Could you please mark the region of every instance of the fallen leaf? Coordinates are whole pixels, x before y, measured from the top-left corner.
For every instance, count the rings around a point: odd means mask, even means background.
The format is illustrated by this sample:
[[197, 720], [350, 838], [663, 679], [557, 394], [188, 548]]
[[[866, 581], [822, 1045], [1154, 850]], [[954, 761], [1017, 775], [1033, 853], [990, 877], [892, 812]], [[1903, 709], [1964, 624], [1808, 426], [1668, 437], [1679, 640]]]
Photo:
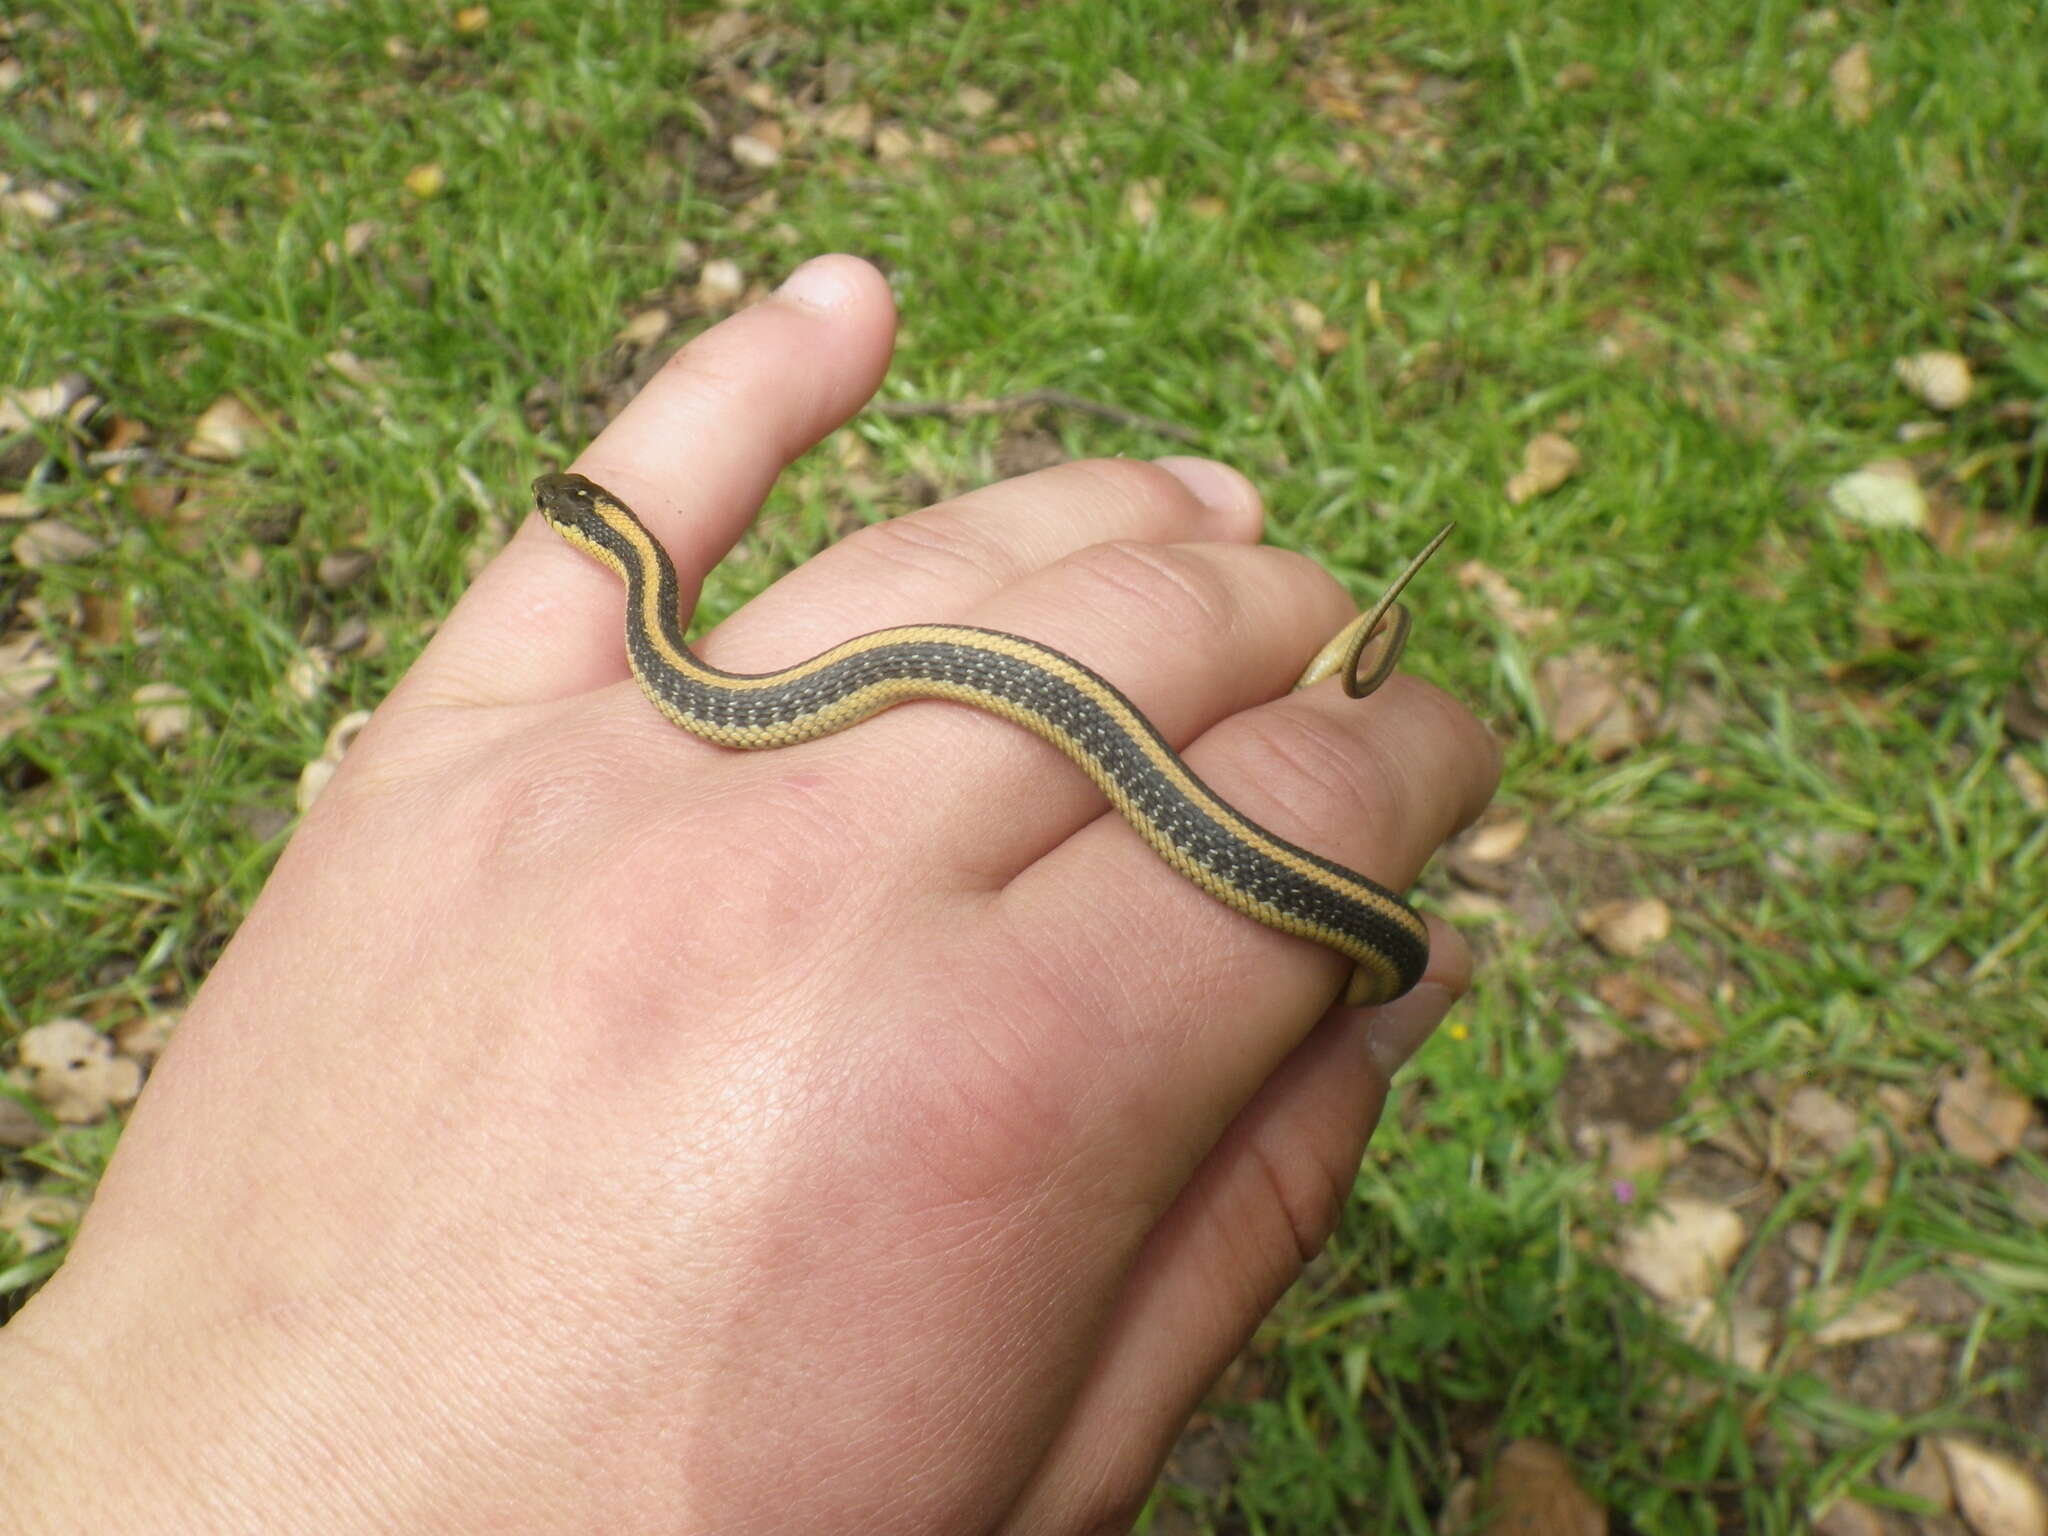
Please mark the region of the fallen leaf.
[[36, 630], [21, 631], [0, 641], [0, 710], [25, 704], [52, 685], [58, 673], [58, 659], [55, 650]]
[[1467, 833], [1461, 841], [1462, 851], [1467, 858], [1477, 863], [1490, 864], [1504, 862], [1520, 850], [1529, 836], [1531, 825], [1527, 818], [1517, 816], [1498, 820], [1484, 821]]
[[1671, 911], [1663, 901], [1654, 897], [1608, 901], [1583, 910], [1575, 917], [1575, 925], [1580, 933], [1590, 938], [1605, 952], [1618, 958], [1636, 958], [1650, 951], [1667, 938], [1671, 927]]
[[1943, 1436], [1934, 1440], [1946, 1463], [1957, 1508], [1976, 1536], [2048, 1536], [2048, 1495], [2016, 1460], [1955, 1437]]
[[153, 1060], [163, 1051], [182, 1016], [178, 1010], [153, 1010], [124, 1020], [113, 1029], [112, 1037], [121, 1054], [145, 1063]]
[[1503, 1448], [1493, 1469], [1489, 1500], [1484, 1522], [1478, 1529], [1486, 1536], [1605, 1536], [1609, 1526], [1606, 1509], [1577, 1483], [1565, 1452], [1551, 1443], [1533, 1439], [1520, 1439]]
[[998, 100], [994, 94], [978, 86], [968, 85], [963, 87], [955, 94], [955, 105], [962, 115], [974, 121], [987, 117], [997, 108]]
[[331, 727], [319, 756], [303, 767], [297, 787], [297, 808], [302, 815], [309, 809], [333, 777], [347, 753], [371, 717], [369, 711], [353, 711], [343, 716]]
[[10, 1236], [22, 1255], [32, 1255], [45, 1250], [59, 1240], [59, 1232], [51, 1230], [75, 1224], [82, 1211], [81, 1203], [70, 1198], [41, 1192], [19, 1180], [0, 1181], [0, 1232]]
[[184, 737], [189, 732], [192, 721], [192, 711], [186, 691], [173, 683], [157, 682], [139, 686], [130, 697], [136, 708], [137, 726], [146, 746], [159, 748]]
[[440, 195], [446, 189], [447, 179], [444, 169], [438, 163], [426, 163], [418, 166], [409, 171], [402, 180], [407, 193], [420, 200], [430, 200]]
[[1164, 194], [1164, 183], [1160, 178], [1146, 178], [1129, 183], [1125, 188], [1122, 205], [1125, 218], [1143, 228], [1150, 228], [1157, 221], [1159, 200]]
[[1814, 1536], [1890, 1536], [1891, 1528], [1876, 1508], [1859, 1500], [1841, 1497], [1832, 1503], [1816, 1519], [1813, 1528]]
[[1827, 499], [1838, 515], [1870, 527], [1921, 531], [1928, 525], [1928, 501], [1912, 466], [1901, 459], [1878, 459], [1834, 481], [1828, 488]]
[[695, 290], [696, 301], [706, 310], [716, 312], [731, 307], [745, 293], [746, 278], [738, 263], [730, 258], [716, 258], [703, 264]]
[[1820, 1348], [1832, 1348], [1862, 1342], [1901, 1331], [1913, 1321], [1917, 1311], [1910, 1300], [1888, 1291], [1852, 1300], [1844, 1287], [1830, 1287], [1815, 1293], [1812, 1299], [1817, 1310], [1829, 1319], [1810, 1333], [1810, 1341]]
[[1827, 1156], [1839, 1155], [1855, 1145], [1862, 1131], [1856, 1112], [1840, 1099], [1817, 1086], [1803, 1085], [1794, 1090], [1780, 1113], [1785, 1128]]
[[325, 689], [335, 670], [334, 656], [325, 646], [309, 645], [297, 653], [287, 665], [283, 681], [285, 689], [296, 698], [309, 702]]
[[977, 146], [980, 153], [997, 158], [1013, 158], [1035, 153], [1039, 147], [1039, 141], [1036, 135], [1027, 131], [996, 135], [984, 140]]
[[57, 519], [43, 518], [28, 523], [11, 542], [11, 552], [16, 562], [27, 570], [80, 561], [98, 553], [103, 547], [99, 540]]
[[1943, 412], [1954, 411], [1967, 402], [1973, 390], [1973, 376], [1967, 360], [1957, 353], [1937, 350], [1903, 356], [1894, 361], [1892, 371], [1901, 384], [1931, 409]]
[[373, 568], [377, 557], [370, 551], [358, 548], [344, 548], [324, 554], [317, 563], [315, 572], [316, 580], [321, 587], [331, 591], [342, 590], [358, 581]]
[[490, 21], [490, 10], [481, 4], [461, 8], [454, 13], [453, 28], [460, 35], [475, 36], [486, 30]]
[[17, 1042], [18, 1062], [29, 1073], [28, 1090], [62, 1123], [83, 1124], [98, 1120], [112, 1106], [131, 1102], [141, 1088], [141, 1072], [136, 1063], [115, 1054], [113, 1042], [80, 1018], [59, 1018], [23, 1031]]
[[915, 154], [916, 140], [902, 124], [892, 122], [882, 125], [874, 134], [873, 147], [877, 160], [884, 164], [903, 164]]
[[1580, 453], [1570, 440], [1556, 433], [1541, 433], [1525, 444], [1522, 469], [1506, 482], [1505, 493], [1511, 504], [1518, 505], [1557, 489], [1575, 473], [1581, 462]]
[[1934, 1126], [1943, 1143], [1951, 1150], [1982, 1166], [1992, 1166], [2019, 1148], [2032, 1116], [2031, 1102], [1998, 1079], [1984, 1054], [1976, 1053], [1963, 1073], [1948, 1075], [1938, 1093], [1934, 1113]]
[[1871, 49], [1867, 43], [1856, 43], [1831, 62], [1828, 72], [1832, 109], [1837, 121], [1844, 126], [1857, 126], [1869, 121], [1874, 111], [1875, 77], [1871, 62]]
[[818, 130], [828, 137], [851, 141], [862, 146], [871, 142], [874, 134], [874, 121], [873, 110], [869, 103], [856, 101], [835, 106], [821, 113], [817, 121]]
[[41, 424], [63, 420], [79, 400], [91, 393], [91, 380], [84, 374], [74, 373], [63, 376], [49, 384], [0, 392], [0, 434], [22, 431]]
[[1613, 1260], [1615, 1268], [1669, 1306], [1710, 1298], [1744, 1244], [1744, 1230], [1740, 1217], [1730, 1207], [1680, 1195], [1664, 1201], [1644, 1222], [1621, 1233]]
[[1480, 592], [1494, 617], [1516, 634], [1526, 636], [1556, 623], [1559, 615], [1555, 609], [1530, 605], [1502, 573], [1477, 560], [1467, 560], [1457, 568], [1456, 577], [1461, 587]]
[[1682, 1336], [1704, 1353], [1721, 1362], [1750, 1372], [1762, 1372], [1768, 1365], [1777, 1332], [1777, 1316], [1767, 1309], [1738, 1302], [1724, 1308], [1713, 1299], [1702, 1297], [1672, 1308], [1671, 1315]]
[[2038, 814], [2048, 813], [2048, 775], [2043, 772], [2017, 750], [2006, 752], [2000, 762], [2022, 802], [2029, 810]]
[[783, 156], [786, 142], [786, 131], [777, 119], [763, 117], [745, 130], [732, 136], [728, 143], [728, 150], [737, 162], [752, 169], [767, 169], [777, 164]]
[[213, 462], [234, 462], [270, 435], [270, 425], [243, 400], [233, 395], [224, 395], [207, 408], [198, 419], [184, 449], [187, 456]]

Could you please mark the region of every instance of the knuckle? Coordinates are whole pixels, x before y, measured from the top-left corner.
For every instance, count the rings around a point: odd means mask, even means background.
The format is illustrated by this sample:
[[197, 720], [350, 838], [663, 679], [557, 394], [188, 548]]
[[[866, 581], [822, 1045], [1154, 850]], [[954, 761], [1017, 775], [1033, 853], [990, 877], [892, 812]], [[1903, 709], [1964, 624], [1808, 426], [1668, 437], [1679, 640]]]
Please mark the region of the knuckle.
[[855, 558], [892, 572], [910, 571], [922, 577], [971, 578], [978, 587], [1000, 573], [1000, 554], [968, 520], [930, 510], [869, 525], [855, 532], [839, 546]]
[[1252, 711], [1239, 719], [1237, 750], [1251, 765], [1250, 773], [1264, 795], [1276, 804], [1309, 808], [1338, 807], [1347, 820], [1361, 811], [1369, 821], [1406, 806], [1409, 788], [1388, 753], [1330, 715], [1297, 709], [1269, 708]]
[[1179, 505], [1192, 500], [1192, 494], [1182, 482], [1168, 471], [1148, 461], [1128, 458], [1103, 457], [1073, 461], [1060, 469], [1090, 480], [1100, 497], [1119, 509], [1139, 511], [1160, 505]]
[[1255, 1142], [1249, 1150], [1252, 1172], [1266, 1187], [1267, 1200], [1294, 1244], [1296, 1257], [1302, 1267], [1314, 1260], [1332, 1235], [1350, 1198], [1355, 1181], [1355, 1167], [1318, 1150], [1316, 1137], [1288, 1134], [1284, 1147]]
[[1181, 548], [1138, 541], [1112, 541], [1088, 547], [1069, 561], [1072, 572], [1089, 591], [1090, 606], [1117, 612], [1140, 609], [1157, 628], [1174, 633], [1217, 633], [1233, 636], [1242, 626], [1242, 612], [1232, 587], [1216, 564]]

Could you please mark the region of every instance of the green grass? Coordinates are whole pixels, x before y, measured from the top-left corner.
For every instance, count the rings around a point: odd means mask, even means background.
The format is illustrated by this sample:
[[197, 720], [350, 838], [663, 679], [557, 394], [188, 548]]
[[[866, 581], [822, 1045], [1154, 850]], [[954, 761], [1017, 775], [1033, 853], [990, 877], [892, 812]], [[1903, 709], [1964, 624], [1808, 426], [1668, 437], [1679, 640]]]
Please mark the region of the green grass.
[[[1877, 1112], [1882, 1086], [1916, 1093], [1981, 1049], [2017, 1089], [2048, 1096], [2048, 828], [2005, 761], [2048, 762], [2008, 711], [2048, 636], [2042, 421], [2048, 409], [2048, 8], [1996, 0], [1874, 7], [1396, 4], [1310, 13], [1156, 0], [1121, 7], [806, 3], [770, 8], [724, 60], [786, 98], [830, 87], [953, 143], [895, 161], [813, 134], [769, 172], [736, 171], [720, 146], [758, 114], [720, 89], [693, 26], [646, 2], [567, 8], [504, 0], [473, 39], [418, 7], [46, 2], [14, 25], [24, 77], [0, 113], [0, 165], [76, 196], [54, 223], [10, 222], [0, 260], [0, 389], [79, 371], [172, 450], [207, 404], [232, 391], [285, 428], [232, 468], [199, 468], [205, 515], [182, 525], [137, 516], [125, 489], [62, 443], [34, 504], [106, 540], [103, 555], [34, 572], [0, 561], [0, 616], [47, 629], [62, 666], [27, 727], [0, 745], [1, 1034], [72, 1012], [109, 1024], [196, 988], [277, 852], [298, 773], [337, 718], [389, 689], [541, 465], [566, 459], [618, 398], [624, 318], [692, 290], [697, 257], [729, 257], [764, 282], [821, 248], [858, 250], [891, 272], [907, 323], [888, 394], [936, 400], [1055, 386], [1184, 424], [1263, 483], [1279, 541], [1312, 552], [1364, 590], [1440, 519], [1460, 521], [1452, 555], [1428, 582], [1410, 665], [1473, 702], [1510, 743], [1504, 802], [1540, 827], [1505, 913], [1474, 927], [1488, 961], [1473, 1002], [1411, 1072], [1337, 1242], [1259, 1341], [1259, 1387], [1216, 1409], [1244, 1442], [1227, 1488], [1164, 1490], [1157, 1514], [1224, 1531], [1425, 1530], [1450, 1483], [1513, 1435], [1550, 1436], [1642, 1531], [1791, 1530], [1921, 1429], [1948, 1425], [2043, 1456], [2048, 1239], [2016, 1206], [2014, 1174], [1979, 1170]], [[1659, 894], [1677, 916], [1657, 966], [1701, 985], [1714, 1028], [1669, 1127], [1692, 1148], [1766, 1124], [1784, 1091], [1811, 1082], [1888, 1128], [1894, 1164], [1881, 1210], [1846, 1205], [1824, 1166], [1777, 1169], [1745, 1204], [1757, 1264], [1795, 1221], [1828, 1233], [1832, 1282], [1874, 1290], [1928, 1272], [1966, 1289], [1928, 1404], [1870, 1406], [1823, 1352], [1788, 1345], [1758, 1374], [1717, 1365], [1677, 1344], [1599, 1254], [1629, 1212], [1553, 1108], [1575, 1091], [1566, 1023], [1610, 1014], [1592, 988], [1619, 965], [1582, 945], [1567, 918], [1595, 898]], [[855, 476], [831, 446], [798, 468], [709, 599], [730, 608], [846, 525], [992, 476], [1011, 422], [863, 418], [853, 428], [873, 457]], [[1544, 659], [1590, 645], [1704, 728], [1658, 731], [1610, 762], [1549, 737], [1534, 680]], [[1823, 501], [1835, 475], [1907, 451], [1964, 533], [1935, 541], [1845, 525]], [[1926, 415], [1888, 376], [1895, 355], [1934, 346], [1968, 353], [1979, 387], [1942, 436], [1902, 449], [1897, 429]], [[1562, 427], [1585, 454], [1573, 481], [1519, 508], [1501, 494], [1528, 436]], [[56, 1133], [5, 1171], [82, 1192], [112, 1143], [98, 1126]], [[168, 750], [141, 744], [126, 700], [151, 680], [187, 687], [200, 725]], [[379, 637], [308, 700], [284, 686], [295, 656], [359, 618]], [[1449, 569], [1488, 564], [1560, 623], [1519, 635]], [[1844, 126], [1829, 109], [1829, 63], [1867, 42], [1878, 90], [1869, 122]], [[1070, 453], [1162, 453], [1179, 445], [1064, 413], [1044, 421]], [[370, 575], [337, 593], [313, 580], [321, 554], [374, 549]], [[63, 620], [74, 600], [114, 597], [126, 621], [95, 642]], [[357, 260], [321, 257], [363, 220], [380, 228]], [[1326, 355], [1291, 317], [1300, 301], [1335, 328]], [[345, 350], [379, 370], [360, 390], [323, 360]], [[62, 1248], [0, 1269], [15, 1286], [46, 1273]], [[422, 201], [404, 177], [432, 161], [448, 184]], [[980, 121], [957, 104], [967, 84], [999, 99]], [[976, 145], [1022, 132], [1035, 146], [992, 156]]]

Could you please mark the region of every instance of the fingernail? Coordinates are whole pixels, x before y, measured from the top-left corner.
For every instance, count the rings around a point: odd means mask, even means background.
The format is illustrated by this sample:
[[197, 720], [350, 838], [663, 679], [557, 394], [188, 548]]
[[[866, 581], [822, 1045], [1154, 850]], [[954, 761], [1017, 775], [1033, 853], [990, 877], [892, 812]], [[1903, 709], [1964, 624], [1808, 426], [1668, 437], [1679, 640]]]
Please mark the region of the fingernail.
[[1218, 512], [1237, 513], [1258, 509], [1259, 493], [1249, 480], [1234, 470], [1214, 461], [1190, 456], [1169, 456], [1156, 459], [1154, 463], [1182, 482], [1203, 505]]
[[789, 299], [819, 311], [830, 311], [841, 307], [852, 297], [855, 290], [838, 263], [828, 258], [816, 258], [801, 265], [785, 279], [776, 291], [778, 297]]
[[1423, 982], [1403, 996], [1376, 1009], [1368, 1016], [1366, 1046], [1375, 1064], [1389, 1079], [1411, 1058], [1442, 1021], [1457, 998], [1450, 990], [1434, 982]]

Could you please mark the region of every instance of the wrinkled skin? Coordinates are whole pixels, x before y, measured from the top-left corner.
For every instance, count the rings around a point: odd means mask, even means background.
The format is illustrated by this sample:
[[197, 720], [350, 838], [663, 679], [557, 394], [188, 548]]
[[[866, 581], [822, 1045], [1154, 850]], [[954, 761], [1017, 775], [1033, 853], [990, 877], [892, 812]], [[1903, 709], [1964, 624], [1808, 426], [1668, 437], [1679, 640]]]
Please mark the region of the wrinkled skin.
[[[152, 1078], [66, 1267], [0, 1338], [0, 1480], [24, 1529], [322, 1531], [1085, 1531], [1127, 1525], [1187, 1413], [1330, 1230], [1395, 1069], [1468, 984], [1465, 950], [1441, 928], [1423, 986], [1383, 1010], [1330, 1010], [1344, 962], [1233, 915], [1172, 875], [1055, 752], [1013, 727], [950, 704], [908, 705], [827, 741], [758, 756], [718, 751], [664, 724], [624, 677], [618, 583], [531, 520], [473, 586], [310, 813]], [[1496, 748], [1462, 708], [1407, 678], [1356, 704], [1330, 685], [1282, 697], [1305, 657], [1353, 611], [1335, 582], [1305, 559], [1261, 546], [1256, 492], [1223, 466], [1179, 459], [1069, 463], [858, 533], [793, 573], [705, 639], [714, 663], [766, 670], [874, 626], [941, 618], [1025, 633], [1092, 663], [1133, 697], [1222, 794], [1279, 833], [1400, 886], [1492, 793]], [[860, 407], [885, 369], [895, 316], [878, 274], [843, 256], [810, 263], [779, 294], [704, 334], [651, 383], [577, 466], [632, 501], [676, 557], [688, 599], [786, 462]]]

